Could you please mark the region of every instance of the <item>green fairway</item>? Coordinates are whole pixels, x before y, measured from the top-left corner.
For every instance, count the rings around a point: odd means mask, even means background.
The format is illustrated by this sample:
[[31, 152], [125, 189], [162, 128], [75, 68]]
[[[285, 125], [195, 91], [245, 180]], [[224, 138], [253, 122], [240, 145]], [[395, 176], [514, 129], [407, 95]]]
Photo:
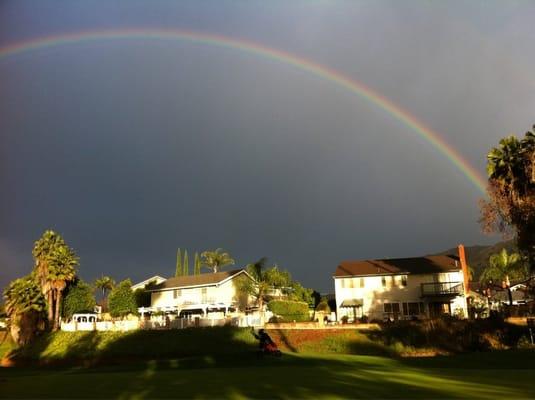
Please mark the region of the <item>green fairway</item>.
[[284, 354], [282, 358], [258, 359], [254, 353], [243, 354], [238, 358], [221, 358], [199, 357], [90, 368], [73, 367], [69, 368], [0, 368], [0, 397], [7, 398], [85, 397], [138, 398], [173, 397], [202, 398], [242, 398], [246, 397], [265, 398], [316, 398], [320, 397], [367, 398], [476, 398], [485, 399], [508, 398], [535, 398], [535, 385], [534, 352], [517, 352], [475, 353], [457, 356], [422, 359], [398, 359], [370, 356], [338, 355]]

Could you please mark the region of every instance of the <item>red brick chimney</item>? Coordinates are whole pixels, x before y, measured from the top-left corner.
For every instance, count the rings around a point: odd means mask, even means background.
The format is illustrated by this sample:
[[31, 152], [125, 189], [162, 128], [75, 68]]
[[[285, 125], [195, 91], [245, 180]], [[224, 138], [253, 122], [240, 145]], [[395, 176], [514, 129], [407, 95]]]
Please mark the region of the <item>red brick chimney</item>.
[[464, 290], [466, 296], [469, 292], [470, 286], [469, 273], [468, 268], [467, 261], [466, 263], [465, 249], [463, 244], [459, 244], [458, 249], [459, 257], [463, 274], [464, 286]]

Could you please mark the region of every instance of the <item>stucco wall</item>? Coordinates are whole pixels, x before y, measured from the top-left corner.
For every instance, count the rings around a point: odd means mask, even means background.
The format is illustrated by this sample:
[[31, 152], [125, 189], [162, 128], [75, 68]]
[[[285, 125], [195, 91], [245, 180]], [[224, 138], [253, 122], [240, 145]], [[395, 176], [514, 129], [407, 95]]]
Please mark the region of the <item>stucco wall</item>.
[[[236, 276], [233, 278], [219, 285], [206, 286], [191, 288], [185, 288], [181, 289], [178, 297], [174, 299], [174, 289], [165, 290], [151, 293], [151, 307], [172, 307], [190, 303], [196, 304], [211, 303], [238, 303], [238, 294], [235, 285]], [[203, 294], [203, 290], [205, 290], [205, 294]]]
[[[344, 315], [353, 316], [353, 309], [349, 308], [341, 308], [340, 306], [344, 300], [355, 299], [362, 299], [363, 303], [361, 311], [363, 315], [367, 315], [369, 318], [382, 320], [384, 315], [384, 303], [400, 303], [400, 308], [402, 312], [402, 307], [401, 303], [417, 303], [424, 302], [426, 314], [428, 313], [427, 300], [421, 297], [421, 283], [446, 282], [457, 282], [461, 283], [463, 280], [462, 271], [456, 271], [447, 273], [431, 274], [405, 275], [407, 280], [407, 286], [402, 286], [402, 275], [390, 276], [386, 276], [386, 287], [383, 286], [382, 280], [382, 276], [352, 277], [354, 278], [334, 278], [337, 309], [337, 317], [339, 321]], [[456, 308], [461, 308], [466, 316], [466, 301], [464, 296], [458, 296], [452, 302], [452, 314]], [[361, 287], [361, 278], [364, 283], [364, 287]]]

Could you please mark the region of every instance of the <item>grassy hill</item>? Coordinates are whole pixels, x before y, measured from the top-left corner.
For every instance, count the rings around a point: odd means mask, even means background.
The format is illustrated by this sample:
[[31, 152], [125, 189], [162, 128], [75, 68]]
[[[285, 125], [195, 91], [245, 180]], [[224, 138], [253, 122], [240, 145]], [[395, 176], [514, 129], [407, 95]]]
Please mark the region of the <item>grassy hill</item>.
[[[483, 270], [488, 263], [489, 257], [493, 254], [500, 252], [504, 248], [506, 248], [508, 252], [517, 251], [516, 245], [513, 240], [499, 242], [493, 245], [486, 246], [482, 245], [469, 246], [465, 246], [465, 250], [468, 264], [474, 269], [474, 281], [478, 281]], [[452, 248], [437, 254], [453, 254], [457, 256], [458, 252], [457, 248]]]

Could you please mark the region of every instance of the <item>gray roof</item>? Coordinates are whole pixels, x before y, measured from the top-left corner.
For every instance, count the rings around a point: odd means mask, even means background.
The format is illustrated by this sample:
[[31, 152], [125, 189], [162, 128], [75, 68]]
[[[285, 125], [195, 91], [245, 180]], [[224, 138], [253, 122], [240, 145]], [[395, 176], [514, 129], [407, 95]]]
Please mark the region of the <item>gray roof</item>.
[[334, 277], [359, 276], [387, 275], [398, 274], [423, 274], [456, 271], [461, 270], [461, 265], [458, 257], [454, 256], [438, 255], [433, 256], [376, 260], [344, 261], [340, 263], [335, 272]]
[[208, 286], [215, 285], [242, 272], [247, 272], [243, 269], [236, 269], [238, 270], [225, 271], [214, 273], [206, 273], [198, 275], [190, 275], [170, 278], [160, 284], [153, 287], [150, 291], [159, 291], [169, 289], [197, 286]]

